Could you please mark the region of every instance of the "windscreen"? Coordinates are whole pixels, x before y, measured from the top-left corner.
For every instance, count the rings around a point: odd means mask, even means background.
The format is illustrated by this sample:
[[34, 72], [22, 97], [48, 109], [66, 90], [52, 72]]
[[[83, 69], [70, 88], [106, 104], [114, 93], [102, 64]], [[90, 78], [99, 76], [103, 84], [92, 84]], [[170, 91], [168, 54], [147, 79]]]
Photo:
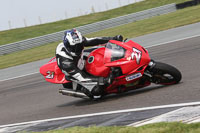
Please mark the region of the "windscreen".
[[108, 42], [106, 45], [106, 47], [104, 55], [104, 63], [108, 63], [111, 62], [124, 58], [125, 54], [125, 49], [122, 47], [116, 44]]

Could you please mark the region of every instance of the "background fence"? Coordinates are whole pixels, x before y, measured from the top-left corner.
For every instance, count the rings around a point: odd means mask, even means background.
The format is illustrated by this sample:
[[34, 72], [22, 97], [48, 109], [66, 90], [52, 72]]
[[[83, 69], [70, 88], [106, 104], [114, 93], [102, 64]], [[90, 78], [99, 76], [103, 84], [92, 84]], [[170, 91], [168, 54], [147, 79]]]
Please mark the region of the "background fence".
[[[130, 14], [107, 20], [98, 22], [91, 24], [86, 25], [78, 27], [75, 27], [83, 34], [87, 34], [105, 29], [114, 27], [125, 24], [140, 20], [163, 14], [165, 14], [176, 11], [176, 4], [172, 3], [174, 4], [171, 4], [159, 7], [146, 10], [135, 13]], [[2, 55], [30, 48], [42, 45], [53, 42], [60, 41], [62, 40], [64, 33], [64, 31], [59, 31], [61, 32], [58, 32], [42, 36], [29, 39], [17, 42], [4, 45], [0, 46], [0, 55]]]

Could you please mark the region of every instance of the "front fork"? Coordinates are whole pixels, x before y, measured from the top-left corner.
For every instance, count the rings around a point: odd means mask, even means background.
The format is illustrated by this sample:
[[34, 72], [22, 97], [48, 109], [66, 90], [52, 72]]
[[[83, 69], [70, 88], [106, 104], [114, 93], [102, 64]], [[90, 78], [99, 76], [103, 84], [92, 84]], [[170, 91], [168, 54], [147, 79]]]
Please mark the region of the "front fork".
[[154, 67], [156, 64], [154, 60], [151, 60], [148, 65], [147, 69], [145, 70], [152, 71]]
[[148, 65], [144, 72], [143, 76], [150, 82], [153, 82], [154, 84], [153, 77], [153, 69], [156, 64], [154, 60], [151, 60]]

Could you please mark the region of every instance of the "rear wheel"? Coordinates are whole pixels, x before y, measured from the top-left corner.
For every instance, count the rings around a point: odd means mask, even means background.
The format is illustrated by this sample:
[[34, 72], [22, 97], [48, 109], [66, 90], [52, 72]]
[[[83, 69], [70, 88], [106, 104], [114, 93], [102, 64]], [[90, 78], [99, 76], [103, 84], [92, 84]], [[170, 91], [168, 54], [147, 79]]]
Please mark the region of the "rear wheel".
[[164, 63], [158, 62], [157, 61], [154, 67], [153, 67], [151, 71], [152, 73], [152, 82], [158, 84], [162, 84], [167, 85], [179, 83], [182, 77], [181, 72], [179, 70], [172, 66]]

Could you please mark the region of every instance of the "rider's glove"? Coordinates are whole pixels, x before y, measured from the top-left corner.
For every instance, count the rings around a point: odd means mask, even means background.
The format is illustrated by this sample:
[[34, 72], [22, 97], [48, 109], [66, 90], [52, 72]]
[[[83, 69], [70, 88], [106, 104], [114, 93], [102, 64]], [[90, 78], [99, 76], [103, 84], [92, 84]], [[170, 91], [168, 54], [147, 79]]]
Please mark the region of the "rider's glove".
[[123, 36], [122, 35], [118, 35], [114, 37], [114, 40], [121, 41], [123, 41]]

